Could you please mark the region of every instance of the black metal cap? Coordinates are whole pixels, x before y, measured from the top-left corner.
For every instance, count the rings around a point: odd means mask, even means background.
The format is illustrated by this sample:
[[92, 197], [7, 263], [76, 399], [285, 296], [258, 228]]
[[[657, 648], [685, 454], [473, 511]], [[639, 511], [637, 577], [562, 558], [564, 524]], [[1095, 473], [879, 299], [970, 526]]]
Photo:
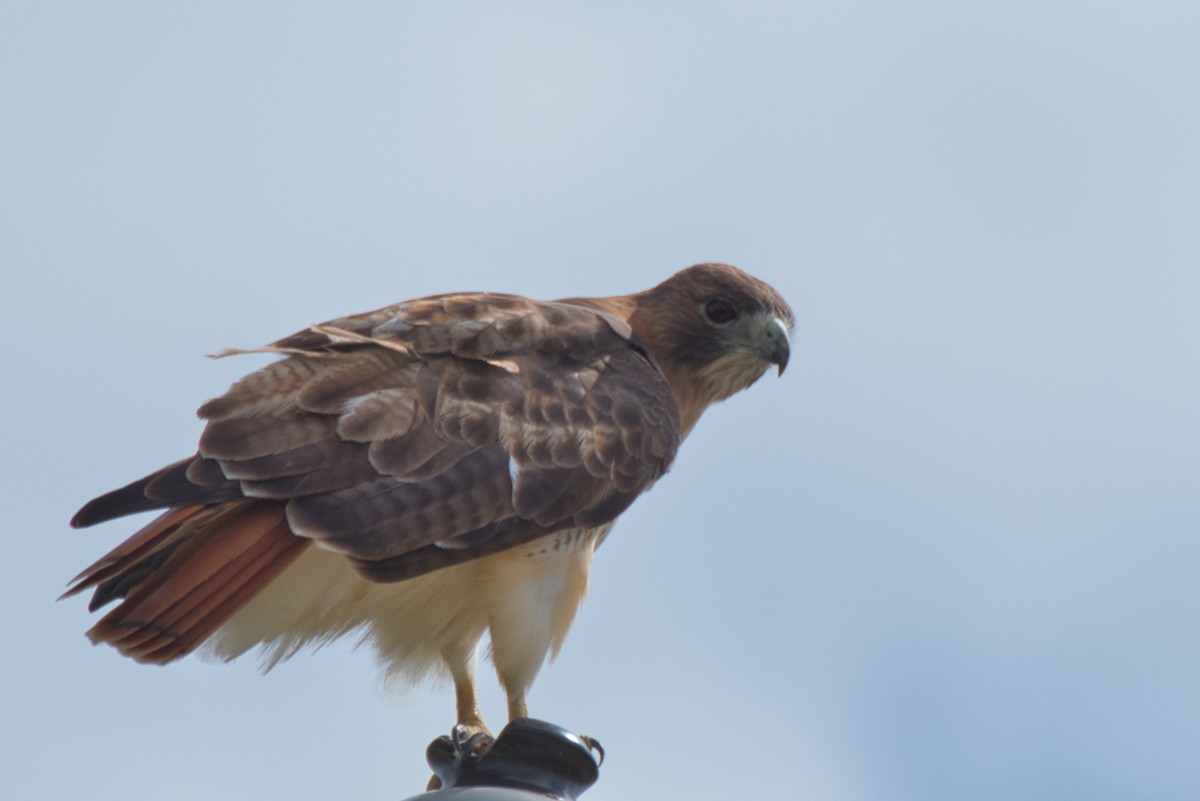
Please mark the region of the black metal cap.
[[[481, 794], [470, 792], [470, 798], [516, 799], [522, 797], [512, 791], [528, 792], [531, 797], [546, 801], [547, 797], [573, 801], [598, 779], [598, 762], [593, 756], [593, 747], [602, 754], [595, 741], [579, 736], [551, 723], [528, 718], [512, 720], [500, 733], [489, 750], [477, 756], [465, 753], [451, 737], [443, 736], [432, 742], [427, 750], [427, 761], [442, 783], [443, 789], [413, 797], [412, 801], [437, 801], [441, 796], [461, 798], [466, 796], [459, 788], [481, 788]], [[498, 788], [498, 793], [489, 796], [482, 788]]]

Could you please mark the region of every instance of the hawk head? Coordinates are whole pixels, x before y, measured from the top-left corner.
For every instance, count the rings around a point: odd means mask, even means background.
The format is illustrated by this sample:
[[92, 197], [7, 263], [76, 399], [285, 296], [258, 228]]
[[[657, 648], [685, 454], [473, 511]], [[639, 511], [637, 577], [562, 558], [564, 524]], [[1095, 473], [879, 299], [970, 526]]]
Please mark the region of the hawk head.
[[637, 311], [633, 314], [632, 326], [665, 373], [679, 397], [699, 405], [695, 417], [706, 405], [723, 400], [754, 383], [773, 364], [782, 375], [790, 355], [790, 332], [795, 324], [792, 309], [772, 287], [730, 265], [711, 263], [689, 267], [637, 297]]

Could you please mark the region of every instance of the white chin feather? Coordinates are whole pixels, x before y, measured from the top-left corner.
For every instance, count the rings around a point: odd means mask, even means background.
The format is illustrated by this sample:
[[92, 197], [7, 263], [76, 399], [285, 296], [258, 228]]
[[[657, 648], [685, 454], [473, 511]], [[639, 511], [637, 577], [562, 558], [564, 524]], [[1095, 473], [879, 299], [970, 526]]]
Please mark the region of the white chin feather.
[[702, 369], [699, 373], [700, 382], [706, 389], [710, 402], [723, 400], [738, 392], [747, 388], [760, 378], [770, 365], [756, 353], [749, 351], [736, 351], [722, 356]]

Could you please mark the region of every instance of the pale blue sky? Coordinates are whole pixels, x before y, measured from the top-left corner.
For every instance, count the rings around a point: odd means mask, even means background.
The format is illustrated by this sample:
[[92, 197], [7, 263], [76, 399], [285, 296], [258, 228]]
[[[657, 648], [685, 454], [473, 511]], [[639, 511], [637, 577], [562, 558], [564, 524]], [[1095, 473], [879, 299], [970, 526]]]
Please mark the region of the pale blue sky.
[[[203, 353], [264, 343], [313, 322], [432, 292], [489, 288], [543, 297], [640, 291], [694, 261], [727, 260], [773, 283], [797, 310], [791, 367], [709, 413], [683, 448], [674, 471], [627, 514], [596, 558], [591, 595], [559, 661], [545, 669], [530, 699], [533, 714], [602, 739], [610, 755], [590, 799], [779, 797], [847, 801], [1195, 799], [1200, 796], [1200, 115], [1200, 6], [1187, 2], [389, 3], [0, 3], [0, 317], [6, 349], [5, 454], [8, 647], [0, 712], [1, 795], [14, 798], [397, 799], [424, 786], [423, 746], [452, 723], [448, 688], [388, 695], [368, 654], [343, 644], [297, 658], [263, 679], [251, 662], [146, 668], [87, 644], [84, 603], [52, 601], [69, 577], [135, 528], [133, 520], [75, 533], [65, 523], [81, 502], [192, 451], [200, 428], [192, 411], [256, 362], [206, 362]], [[499, 724], [503, 699], [486, 671], [485, 713]]]

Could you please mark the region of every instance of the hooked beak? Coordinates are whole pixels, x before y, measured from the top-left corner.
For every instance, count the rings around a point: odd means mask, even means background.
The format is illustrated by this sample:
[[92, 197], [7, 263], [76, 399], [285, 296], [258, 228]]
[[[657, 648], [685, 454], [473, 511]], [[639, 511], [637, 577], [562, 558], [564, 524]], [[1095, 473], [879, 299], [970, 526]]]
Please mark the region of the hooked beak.
[[763, 352], [766, 359], [771, 363], [778, 366], [778, 376], [782, 376], [787, 366], [790, 356], [790, 337], [786, 323], [778, 317], [773, 317], [769, 320], [764, 333]]

